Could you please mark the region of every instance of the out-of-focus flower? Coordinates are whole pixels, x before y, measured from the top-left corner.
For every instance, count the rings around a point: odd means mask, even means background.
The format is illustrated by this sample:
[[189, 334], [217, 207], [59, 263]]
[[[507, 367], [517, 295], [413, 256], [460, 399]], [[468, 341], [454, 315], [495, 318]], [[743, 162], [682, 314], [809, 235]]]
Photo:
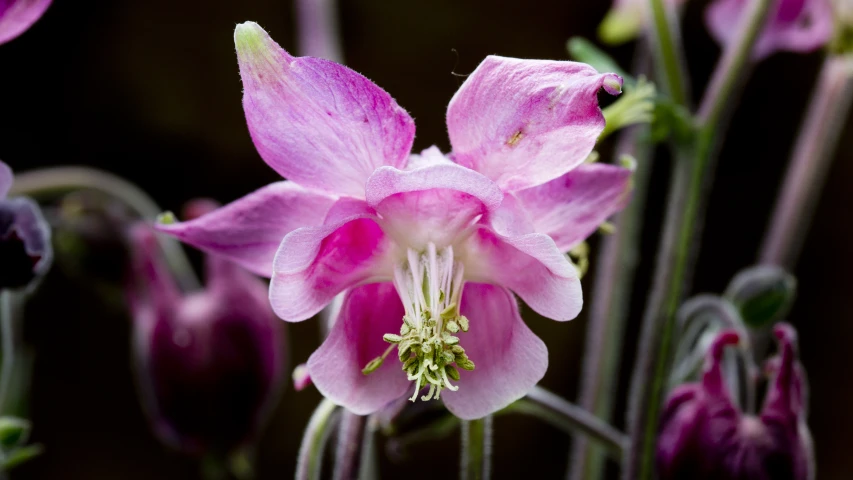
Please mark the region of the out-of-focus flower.
[[51, 0], [0, 0], [0, 44], [5, 43], [19, 36], [41, 17], [45, 11], [51, 4]]
[[[577, 272], [564, 253], [592, 233], [602, 221], [626, 204], [631, 170], [605, 165], [582, 165], [605, 125], [596, 97], [601, 87], [613, 94], [621, 89], [621, 78], [578, 63], [487, 57], [450, 101], [446, 120], [454, 153], [447, 157], [435, 147], [411, 156], [415, 122], [387, 93], [351, 69], [322, 59], [290, 56], [253, 22], [237, 26], [235, 37], [244, 90], [244, 107], [251, 135], [263, 159], [289, 181], [275, 183], [194, 221], [160, 228], [204, 250], [231, 258], [258, 273], [272, 276], [270, 299], [276, 313], [287, 321], [305, 321], [345, 291], [338, 318], [325, 342], [307, 361], [311, 380], [324, 395], [359, 415], [373, 412], [413, 388], [412, 401], [428, 386], [424, 400], [440, 397], [453, 413], [463, 418], [480, 418], [520, 398], [542, 378], [547, 367], [547, 348], [522, 321], [512, 290], [543, 316], [563, 321], [575, 318], [583, 304]], [[403, 369], [382, 365], [395, 347]]]
[[181, 294], [163, 265], [155, 238], [147, 226], [136, 226], [131, 233], [133, 247], [135, 278], [128, 292], [134, 321], [136, 364], [141, 393], [155, 431], [164, 442], [185, 452], [226, 454], [252, 440], [265, 419], [283, 384], [284, 368], [283, 340], [279, 322], [268, 305], [266, 284], [223, 257], [207, 257], [207, 285], [203, 291]]
[[45, 273], [49, 267], [52, 259], [52, 248], [50, 240], [50, 229], [38, 205], [30, 198], [5, 198], [13, 182], [12, 170], [4, 163], [0, 161], [0, 266], [0, 289], [24, 287], [37, 277]]
[[[833, 29], [833, 15], [829, 0], [774, 0], [766, 24], [755, 45], [753, 54], [756, 59], [761, 59], [777, 51], [810, 52], [824, 45], [830, 40]], [[706, 23], [711, 33], [724, 47], [734, 40], [739, 24], [750, 5], [750, 0], [717, 0], [706, 9]]]
[[721, 367], [724, 348], [739, 341], [738, 334], [731, 330], [721, 331], [708, 350], [704, 374], [700, 383], [680, 386], [669, 395], [662, 418], [657, 454], [658, 476], [662, 480], [806, 480], [814, 477], [811, 439], [805, 424], [805, 384], [802, 368], [796, 357], [796, 333], [790, 325], [778, 324], [774, 330], [781, 350], [776, 360], [770, 362], [773, 372], [762, 411], [758, 416], [746, 415], [737, 408], [727, 390]]
[[[612, 45], [618, 45], [635, 39], [649, 22], [648, 4], [650, 0], [614, 0], [611, 8], [606, 15], [599, 26], [598, 35], [603, 42]], [[673, 8], [678, 7], [686, 2], [686, 0], [665, 0], [666, 5]]]

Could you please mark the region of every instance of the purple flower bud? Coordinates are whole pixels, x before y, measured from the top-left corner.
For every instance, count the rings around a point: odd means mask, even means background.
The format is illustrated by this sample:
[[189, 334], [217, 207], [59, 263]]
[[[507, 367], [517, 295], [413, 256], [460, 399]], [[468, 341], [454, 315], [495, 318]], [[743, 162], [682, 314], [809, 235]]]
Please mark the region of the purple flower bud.
[[26, 286], [35, 278], [45, 273], [49, 267], [52, 259], [52, 249], [50, 239], [50, 229], [38, 205], [30, 198], [4, 198], [12, 183], [12, 172], [6, 164], [0, 161], [0, 266], [0, 288], [16, 288]]
[[146, 227], [140, 226], [132, 230], [136, 282], [129, 296], [134, 317], [137, 370], [144, 401], [156, 432], [164, 442], [186, 452], [225, 454], [250, 442], [258, 431], [283, 384], [283, 331], [269, 304], [266, 284], [222, 257], [207, 256], [207, 286], [203, 291], [181, 294], [162, 264], [153, 233]]
[[727, 390], [721, 367], [724, 348], [739, 341], [738, 334], [731, 330], [721, 331], [708, 350], [703, 377], [699, 383], [682, 385], [670, 393], [662, 417], [657, 449], [657, 467], [660, 480], [808, 480], [814, 477], [811, 441], [805, 422], [805, 381], [802, 369], [796, 357], [796, 332], [789, 324], [778, 324], [773, 331], [779, 342], [779, 356], [768, 363], [772, 374], [762, 411], [758, 416], [744, 414], [733, 402]]

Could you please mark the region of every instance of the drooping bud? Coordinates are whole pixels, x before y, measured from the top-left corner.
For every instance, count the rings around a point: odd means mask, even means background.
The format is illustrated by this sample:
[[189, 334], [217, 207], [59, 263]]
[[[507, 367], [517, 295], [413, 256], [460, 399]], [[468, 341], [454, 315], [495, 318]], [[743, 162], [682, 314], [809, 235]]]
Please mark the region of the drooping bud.
[[751, 327], [759, 328], [770, 325], [782, 320], [792, 306], [796, 293], [796, 279], [782, 268], [770, 265], [762, 265], [743, 270], [734, 277], [727, 288], [724, 295], [739, 311], [744, 322]]
[[669, 395], [661, 420], [661, 428], [657, 446], [658, 479], [663, 480], [738, 480], [743, 479], [766, 480], [807, 480], [813, 478], [811, 442], [804, 420], [804, 380], [795, 355], [795, 335], [792, 327], [780, 323], [775, 330], [780, 350], [778, 366], [770, 382], [762, 411], [758, 416], [745, 414], [736, 407], [728, 392], [721, 363], [725, 347], [739, 342], [739, 335], [733, 330], [724, 330], [717, 336], [707, 352], [705, 369], [701, 382], [679, 386]]
[[6, 164], [0, 161], [0, 266], [0, 289], [24, 287], [47, 271], [52, 261], [52, 248], [50, 240], [50, 229], [37, 203], [28, 198], [4, 198], [12, 184], [12, 172]]
[[188, 453], [226, 454], [250, 442], [257, 433], [283, 384], [284, 362], [283, 331], [267, 300], [267, 288], [264, 283], [225, 259], [209, 256], [207, 260], [207, 286], [203, 291], [181, 294], [163, 267], [153, 233], [146, 227], [140, 226], [132, 230], [135, 278], [130, 298], [134, 318], [137, 370], [144, 401], [156, 432], [164, 442]]

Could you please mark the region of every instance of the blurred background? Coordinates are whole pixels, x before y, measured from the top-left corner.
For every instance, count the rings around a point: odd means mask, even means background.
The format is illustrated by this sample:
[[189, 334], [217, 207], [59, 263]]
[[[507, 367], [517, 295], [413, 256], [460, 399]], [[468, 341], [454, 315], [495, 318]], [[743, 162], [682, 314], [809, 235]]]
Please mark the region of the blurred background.
[[[257, 155], [247, 131], [241, 105], [241, 85], [231, 36], [236, 23], [256, 20], [287, 50], [296, 50], [293, 5], [285, 0], [231, 2], [144, 0], [56, 1], [32, 29], [0, 49], [0, 158], [17, 171], [65, 164], [93, 166], [121, 175], [149, 192], [164, 209], [178, 210], [187, 199], [204, 196], [228, 202], [278, 178]], [[197, 463], [164, 449], [150, 432], [135, 392], [130, 363], [130, 320], [116, 284], [111, 288], [80, 273], [78, 264], [58, 262], [27, 309], [24, 337], [34, 356], [32, 384], [26, 410], [34, 425], [33, 440], [46, 446], [43, 456], [13, 471], [13, 479], [196, 479]], [[568, 59], [564, 44], [570, 36], [594, 37], [596, 28], [609, 6], [607, 1], [537, 0], [528, 2], [439, 0], [398, 2], [341, 0], [339, 8], [345, 62], [392, 94], [417, 122], [416, 152], [434, 144], [449, 150], [444, 118], [447, 103], [464, 78], [488, 53], [527, 58]], [[757, 67], [740, 103], [721, 154], [692, 292], [721, 292], [736, 271], [752, 264], [822, 57], [816, 55], [777, 54]], [[811, 424], [820, 478], [849, 478], [853, 463], [847, 444], [853, 428], [853, 383], [845, 381], [852, 322], [853, 225], [849, 222], [853, 191], [846, 183], [853, 175], [853, 124], [845, 130], [798, 267], [799, 297], [789, 318], [800, 330], [802, 359], [811, 379]], [[504, 415], [495, 422], [494, 469], [498, 478], [563, 478], [570, 444], [568, 436], [531, 418]], [[258, 479], [291, 477], [302, 432], [320, 397], [313, 387], [298, 393], [289, 384], [262, 438], [258, 453]], [[576, 397], [586, 320], [584, 314], [565, 325], [528, 315], [532, 328], [549, 345], [551, 365], [542, 385], [571, 400]], [[623, 374], [629, 372], [660, 223], [669, 164], [656, 163], [647, 211], [639, 282], [626, 345]], [[406, 459], [382, 460], [386, 478], [455, 476], [458, 459], [458, 434], [423, 445]], [[701, 22], [706, 1], [694, 0], [689, 4], [683, 29], [695, 99], [699, 97], [720, 52]], [[290, 368], [306, 360], [320, 340], [317, 321], [288, 325]], [[100, 277], [121, 278], [120, 253], [104, 250], [96, 271]], [[608, 50], [627, 68], [633, 53], [631, 45]], [[595, 264], [584, 282], [587, 299], [595, 273]], [[616, 411], [624, 410], [624, 377]]]

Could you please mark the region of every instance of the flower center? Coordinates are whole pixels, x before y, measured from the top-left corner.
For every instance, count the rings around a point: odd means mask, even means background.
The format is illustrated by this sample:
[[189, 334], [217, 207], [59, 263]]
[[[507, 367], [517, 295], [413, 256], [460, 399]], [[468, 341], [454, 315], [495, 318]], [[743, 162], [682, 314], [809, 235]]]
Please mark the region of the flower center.
[[428, 385], [430, 390], [420, 398], [425, 401], [440, 398], [440, 393], [445, 387], [455, 392], [459, 388], [450, 383], [460, 379], [457, 367], [467, 370], [474, 370], [474, 365], [459, 344], [458, 331], [467, 332], [469, 327], [468, 319], [459, 313], [464, 269], [462, 264], [454, 258], [452, 245], [438, 250], [431, 241], [424, 252], [408, 249], [406, 261], [395, 267], [394, 285], [404, 305], [405, 311], [399, 335], [390, 333], [384, 335], [384, 340], [392, 344], [383, 355], [371, 361], [363, 370], [364, 375], [371, 373], [380, 367], [385, 357], [397, 346], [398, 357], [409, 380], [415, 383], [414, 393], [410, 400], [415, 401], [420, 390]]

